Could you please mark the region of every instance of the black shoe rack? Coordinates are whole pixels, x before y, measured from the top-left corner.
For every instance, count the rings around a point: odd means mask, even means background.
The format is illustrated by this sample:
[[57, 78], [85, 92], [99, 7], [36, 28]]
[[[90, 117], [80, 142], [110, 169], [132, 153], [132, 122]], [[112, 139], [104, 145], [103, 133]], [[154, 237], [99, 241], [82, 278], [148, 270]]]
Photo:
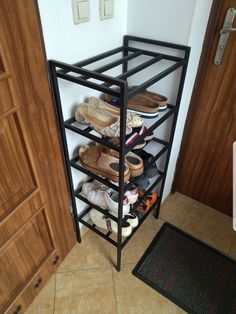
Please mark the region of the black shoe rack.
[[[156, 218], [158, 218], [165, 182], [180, 104], [186, 73], [190, 51], [190, 47], [166, 42], [132, 36], [126, 35], [123, 40], [123, 46], [117, 48], [98, 55], [75, 64], [69, 64], [54, 60], [49, 61], [51, 81], [55, 101], [63, 148], [70, 195], [75, 228], [78, 242], [81, 242], [79, 223], [84, 225], [109, 242], [117, 248], [117, 263], [116, 268], [119, 272], [121, 268], [121, 251], [142, 224], [149, 214], [153, 211]], [[148, 188], [146, 193], [153, 191], [158, 185], [159, 189], [159, 197], [156, 203], [146, 213], [139, 216], [139, 225], [133, 230], [131, 235], [126, 238], [122, 238], [121, 227], [123, 222], [122, 207], [123, 195], [129, 188], [131, 183], [125, 183], [123, 178], [124, 174], [124, 166], [125, 154], [131, 150], [138, 144], [142, 142], [144, 138], [156, 129], [172, 116], [170, 134], [168, 141], [154, 136], [153, 140], [157, 145], [158, 151], [153, 158], [155, 162], [165, 153], [165, 160], [163, 169], [152, 184]], [[120, 146], [118, 147], [99, 135], [96, 136], [90, 127], [85, 128], [78, 124], [74, 117], [64, 122], [58, 78], [64, 80], [90, 88], [108, 94], [119, 97], [122, 105], [120, 108]], [[175, 83], [178, 84], [178, 91], [175, 104], [168, 104], [167, 110], [161, 113], [157, 117], [153, 119], [153, 123], [142, 136], [138, 137], [129, 147], [125, 146], [125, 127], [128, 101], [140, 92], [145, 90], [177, 69], [181, 69], [180, 79]], [[66, 133], [66, 129], [79, 135], [118, 151], [120, 156], [119, 171], [119, 186], [115, 185], [109, 181], [87, 170], [80, 165], [78, 156], [71, 159], [69, 157]], [[72, 177], [71, 167], [88, 175], [91, 179], [95, 179], [119, 192], [119, 198], [118, 217], [116, 217], [109, 212], [93, 204], [80, 194], [81, 189], [74, 189]], [[117, 238], [115, 241], [110, 231], [104, 232], [97, 228], [96, 225], [84, 219], [93, 207], [118, 223], [118, 231]], [[158, 72], [152, 77], [130, 90], [128, 87], [128, 79], [139, 72], [149, 67], [154, 67], [162, 60], [167, 60], [165, 69]], [[84, 67], [118, 54], [123, 54], [117, 59], [93, 70], [89, 70]], [[130, 66], [130, 61], [141, 56], [148, 56], [149, 60], [133, 67]], [[107, 71], [118, 66], [122, 67], [121, 74], [114, 77], [104, 74]], [[76, 199], [77, 198], [84, 202], [87, 206], [79, 215], [77, 214]], [[172, 51], [174, 54], [158, 53], [158, 48], [162, 51]], [[132, 212], [137, 208], [138, 203], [133, 205]], [[146, 197], [145, 193], [139, 203]], [[119, 87], [119, 89], [114, 89], [114, 86]], [[138, 49], [137, 46], [143, 46]]]

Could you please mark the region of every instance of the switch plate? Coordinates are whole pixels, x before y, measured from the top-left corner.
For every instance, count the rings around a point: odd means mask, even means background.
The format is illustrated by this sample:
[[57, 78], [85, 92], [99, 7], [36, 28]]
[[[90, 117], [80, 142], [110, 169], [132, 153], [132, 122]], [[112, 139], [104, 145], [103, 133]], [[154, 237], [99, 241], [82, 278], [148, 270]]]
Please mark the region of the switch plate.
[[99, 6], [100, 14], [100, 18], [101, 20], [113, 18], [114, 14], [114, 0], [100, 0], [100, 8]]
[[74, 24], [77, 24], [89, 21], [90, 19], [90, 0], [72, 0], [72, 8]]

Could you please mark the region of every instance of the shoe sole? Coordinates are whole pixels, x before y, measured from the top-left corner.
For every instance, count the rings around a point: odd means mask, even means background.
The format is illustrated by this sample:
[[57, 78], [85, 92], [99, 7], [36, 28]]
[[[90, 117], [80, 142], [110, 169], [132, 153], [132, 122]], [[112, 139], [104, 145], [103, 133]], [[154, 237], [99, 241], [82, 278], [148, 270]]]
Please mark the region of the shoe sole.
[[[91, 172], [93, 172], [98, 175], [102, 175], [101, 176], [106, 178], [107, 179], [111, 180], [115, 182], [119, 182], [119, 176], [116, 176], [102, 170], [96, 169], [98, 168], [94, 168], [85, 164], [81, 159], [80, 162], [83, 167]], [[130, 173], [128, 173], [128, 174], [124, 176], [124, 181], [126, 182], [128, 181], [130, 177]]]
[[128, 112], [131, 112], [139, 114], [141, 117], [152, 118], [156, 117], [158, 116], [158, 112], [159, 110], [156, 112], [152, 113], [148, 113], [140, 111], [136, 110], [138, 111], [131, 109], [127, 109]]
[[137, 177], [141, 175], [143, 173], [144, 169], [143, 167], [136, 169], [132, 169], [129, 167], [130, 172], [130, 176], [133, 177]]

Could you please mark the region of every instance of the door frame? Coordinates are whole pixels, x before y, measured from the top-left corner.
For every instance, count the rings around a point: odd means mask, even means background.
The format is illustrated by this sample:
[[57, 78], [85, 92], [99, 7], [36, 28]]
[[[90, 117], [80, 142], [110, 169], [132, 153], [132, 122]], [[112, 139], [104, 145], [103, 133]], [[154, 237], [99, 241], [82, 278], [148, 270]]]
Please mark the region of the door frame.
[[212, 47], [212, 44], [214, 39], [212, 35], [214, 32], [216, 22], [220, 14], [223, 4], [222, 0], [213, 0], [213, 1], [209, 18], [203, 44], [203, 47], [196, 76], [192, 94], [191, 98], [188, 112], [184, 129], [182, 139], [175, 170], [174, 178], [171, 190], [171, 193], [173, 193], [177, 190], [178, 182], [180, 175], [182, 171], [183, 163], [181, 157], [185, 155], [185, 150], [187, 149], [186, 145], [188, 138], [189, 133], [192, 125], [192, 123], [195, 117], [196, 108], [199, 97], [199, 92], [201, 87], [201, 83], [204, 76], [205, 76], [205, 72], [208, 64], [210, 60], [208, 60], [208, 54]]

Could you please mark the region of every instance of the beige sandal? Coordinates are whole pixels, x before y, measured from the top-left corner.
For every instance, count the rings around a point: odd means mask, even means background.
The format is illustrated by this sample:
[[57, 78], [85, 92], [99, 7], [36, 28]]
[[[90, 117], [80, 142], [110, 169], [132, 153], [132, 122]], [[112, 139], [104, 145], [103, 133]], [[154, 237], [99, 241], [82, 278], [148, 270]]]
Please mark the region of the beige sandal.
[[[139, 156], [132, 152], [128, 152], [125, 156], [125, 161], [127, 164], [129, 168], [131, 177], [135, 177], [140, 176], [143, 172], [144, 170], [143, 161]], [[117, 156], [115, 157], [119, 158], [119, 152], [118, 152], [114, 150], [110, 149], [110, 152], [112, 156]]]
[[[81, 103], [78, 107], [76, 112], [75, 115], [75, 119], [80, 123], [88, 125], [103, 136], [110, 137], [119, 136], [120, 130], [120, 121], [118, 117], [113, 116], [106, 112], [104, 112], [94, 107], [87, 103]], [[130, 134], [132, 131], [132, 127], [131, 127], [127, 125], [126, 128], [126, 134]]]
[[[88, 170], [94, 173], [102, 176], [106, 178], [115, 182], [119, 182], [119, 159], [106, 153], [106, 149], [101, 146], [96, 145], [92, 146], [82, 146], [79, 150], [79, 155], [80, 161], [83, 167]], [[129, 167], [125, 162], [124, 181], [127, 182], [130, 177]]]
[[[143, 161], [141, 157], [132, 152], [128, 152], [125, 156], [125, 163], [128, 165], [131, 177], [135, 177], [139, 176], [143, 173], [144, 169]], [[100, 147], [106, 154], [113, 156], [119, 159], [119, 152], [112, 149], [110, 149], [100, 144], [96, 144], [96, 146]]]
[[[94, 106], [94, 108], [100, 110], [109, 114], [116, 117], [120, 117], [120, 109], [115, 107], [116, 106], [111, 105], [104, 101], [96, 97], [92, 96], [91, 98], [90, 96], [88, 102]], [[128, 112], [127, 113], [126, 124], [133, 128], [142, 126], [143, 124], [143, 119], [138, 115], [134, 113]]]

